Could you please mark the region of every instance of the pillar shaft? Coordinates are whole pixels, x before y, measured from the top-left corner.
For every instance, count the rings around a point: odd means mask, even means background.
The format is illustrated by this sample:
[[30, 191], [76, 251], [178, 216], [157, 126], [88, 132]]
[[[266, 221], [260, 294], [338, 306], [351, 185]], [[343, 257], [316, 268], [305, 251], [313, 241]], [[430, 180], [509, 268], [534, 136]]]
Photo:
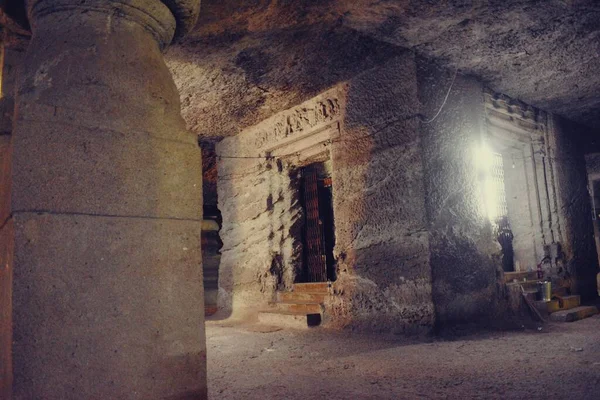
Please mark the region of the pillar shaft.
[[19, 82], [13, 148], [12, 221], [14, 225], [13, 311], [13, 399], [51, 399], [204, 399], [206, 394], [202, 275], [200, 245], [201, 219], [201, 155], [195, 139], [186, 129], [180, 114], [178, 94], [160, 51], [170, 42], [176, 26], [173, 15], [159, 0], [39, 0], [28, 3], [33, 34]]
[[10, 200], [12, 147], [11, 143], [13, 126], [12, 122], [14, 110], [14, 96], [16, 81], [16, 72], [22, 62], [27, 42], [25, 38], [5, 30], [1, 33], [0, 45], [0, 399], [9, 399], [12, 380], [12, 259], [13, 245], [13, 226], [11, 216]]

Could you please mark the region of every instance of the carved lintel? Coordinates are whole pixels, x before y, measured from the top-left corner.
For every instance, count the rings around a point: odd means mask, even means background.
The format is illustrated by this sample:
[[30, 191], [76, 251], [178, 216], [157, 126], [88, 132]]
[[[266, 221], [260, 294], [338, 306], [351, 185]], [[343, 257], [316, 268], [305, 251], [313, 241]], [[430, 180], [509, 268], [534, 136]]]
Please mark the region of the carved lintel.
[[321, 125], [332, 122], [340, 116], [341, 110], [340, 101], [336, 98], [327, 98], [317, 102], [312, 106], [304, 106], [293, 109], [292, 111], [281, 116], [271, 127], [271, 128], [260, 133], [256, 139], [255, 144], [256, 148], [260, 149], [268, 143], [274, 144], [278, 141], [288, 138], [313, 129]]
[[532, 106], [499, 93], [486, 89], [484, 93], [484, 99], [486, 111], [487, 122], [489, 126], [497, 128], [502, 131], [509, 131], [521, 135], [523, 139], [530, 140], [538, 140], [539, 137], [543, 137], [545, 131], [547, 131], [547, 120], [546, 113]]

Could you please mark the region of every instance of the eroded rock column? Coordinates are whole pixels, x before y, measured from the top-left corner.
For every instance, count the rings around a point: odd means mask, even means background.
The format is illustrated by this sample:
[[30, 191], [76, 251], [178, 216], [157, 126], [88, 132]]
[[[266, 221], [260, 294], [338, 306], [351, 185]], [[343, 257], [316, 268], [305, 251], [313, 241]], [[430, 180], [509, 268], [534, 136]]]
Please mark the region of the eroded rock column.
[[33, 34], [20, 79], [13, 144], [12, 220], [14, 224], [13, 330], [13, 398], [18, 399], [204, 399], [206, 394], [202, 275], [200, 246], [201, 220], [201, 156], [195, 138], [187, 132], [180, 114], [178, 95], [160, 50], [170, 43], [177, 25], [172, 12], [158, 0], [31, 0], [28, 7]]

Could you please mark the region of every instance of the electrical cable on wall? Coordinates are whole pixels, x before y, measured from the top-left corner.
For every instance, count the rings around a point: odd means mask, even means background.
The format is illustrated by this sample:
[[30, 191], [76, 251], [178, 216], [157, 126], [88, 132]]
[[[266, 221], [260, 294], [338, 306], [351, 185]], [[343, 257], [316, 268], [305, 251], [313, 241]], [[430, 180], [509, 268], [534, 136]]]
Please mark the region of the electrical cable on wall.
[[447, 92], [443, 102], [441, 106], [437, 112], [430, 120], [420, 121], [425, 124], [429, 124], [433, 122], [439, 116], [445, 105], [449, 97], [449, 95], [453, 87], [456, 78], [458, 73], [458, 68], [456, 68], [455, 71], [453, 78]]
[[[425, 120], [421, 114], [417, 114], [406, 117], [402, 117], [385, 123], [385, 125], [372, 132], [362, 136], [349, 139], [332, 139], [326, 142], [326, 144], [338, 143], [349, 140], [358, 140], [374, 136], [390, 126], [396, 123], [409, 120], [415, 118], [419, 118], [421, 123], [425, 124], [429, 124], [435, 121], [439, 116], [443, 110], [447, 102], [457, 77], [459, 69], [456, 68], [452, 79], [441, 106], [432, 118]], [[216, 155], [220, 159], [255, 159], [274, 160], [278, 158], [287, 158], [298, 154], [296, 153], [273, 156], [268, 155], [262, 156], [238, 156]], [[548, 160], [569, 162], [572, 160], [579, 160], [575, 157], [560, 157], [542, 156]], [[519, 160], [532, 159], [532, 156], [516, 157], [516, 159], [513, 154], [513, 160]]]

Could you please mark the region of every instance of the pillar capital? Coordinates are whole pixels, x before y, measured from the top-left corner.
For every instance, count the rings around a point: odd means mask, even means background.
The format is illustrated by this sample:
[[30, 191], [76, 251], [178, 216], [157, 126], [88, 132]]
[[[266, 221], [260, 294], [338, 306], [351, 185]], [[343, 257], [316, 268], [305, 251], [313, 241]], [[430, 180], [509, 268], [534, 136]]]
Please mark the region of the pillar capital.
[[[33, 32], [49, 15], [58, 16], [59, 20], [53, 20], [52, 23], [71, 24], [86, 23], [85, 19], [94, 14], [103, 14], [110, 17], [107, 21], [107, 29], [110, 29], [110, 19], [123, 19], [137, 23], [146, 29], [156, 40], [161, 48], [168, 46], [172, 40], [176, 29], [176, 21], [171, 11], [159, 0], [88, 0], [84, 2], [77, 0], [28, 0], [28, 13], [31, 27]], [[61, 18], [59, 14], [65, 14], [69, 16]], [[75, 18], [78, 14], [82, 19]]]

